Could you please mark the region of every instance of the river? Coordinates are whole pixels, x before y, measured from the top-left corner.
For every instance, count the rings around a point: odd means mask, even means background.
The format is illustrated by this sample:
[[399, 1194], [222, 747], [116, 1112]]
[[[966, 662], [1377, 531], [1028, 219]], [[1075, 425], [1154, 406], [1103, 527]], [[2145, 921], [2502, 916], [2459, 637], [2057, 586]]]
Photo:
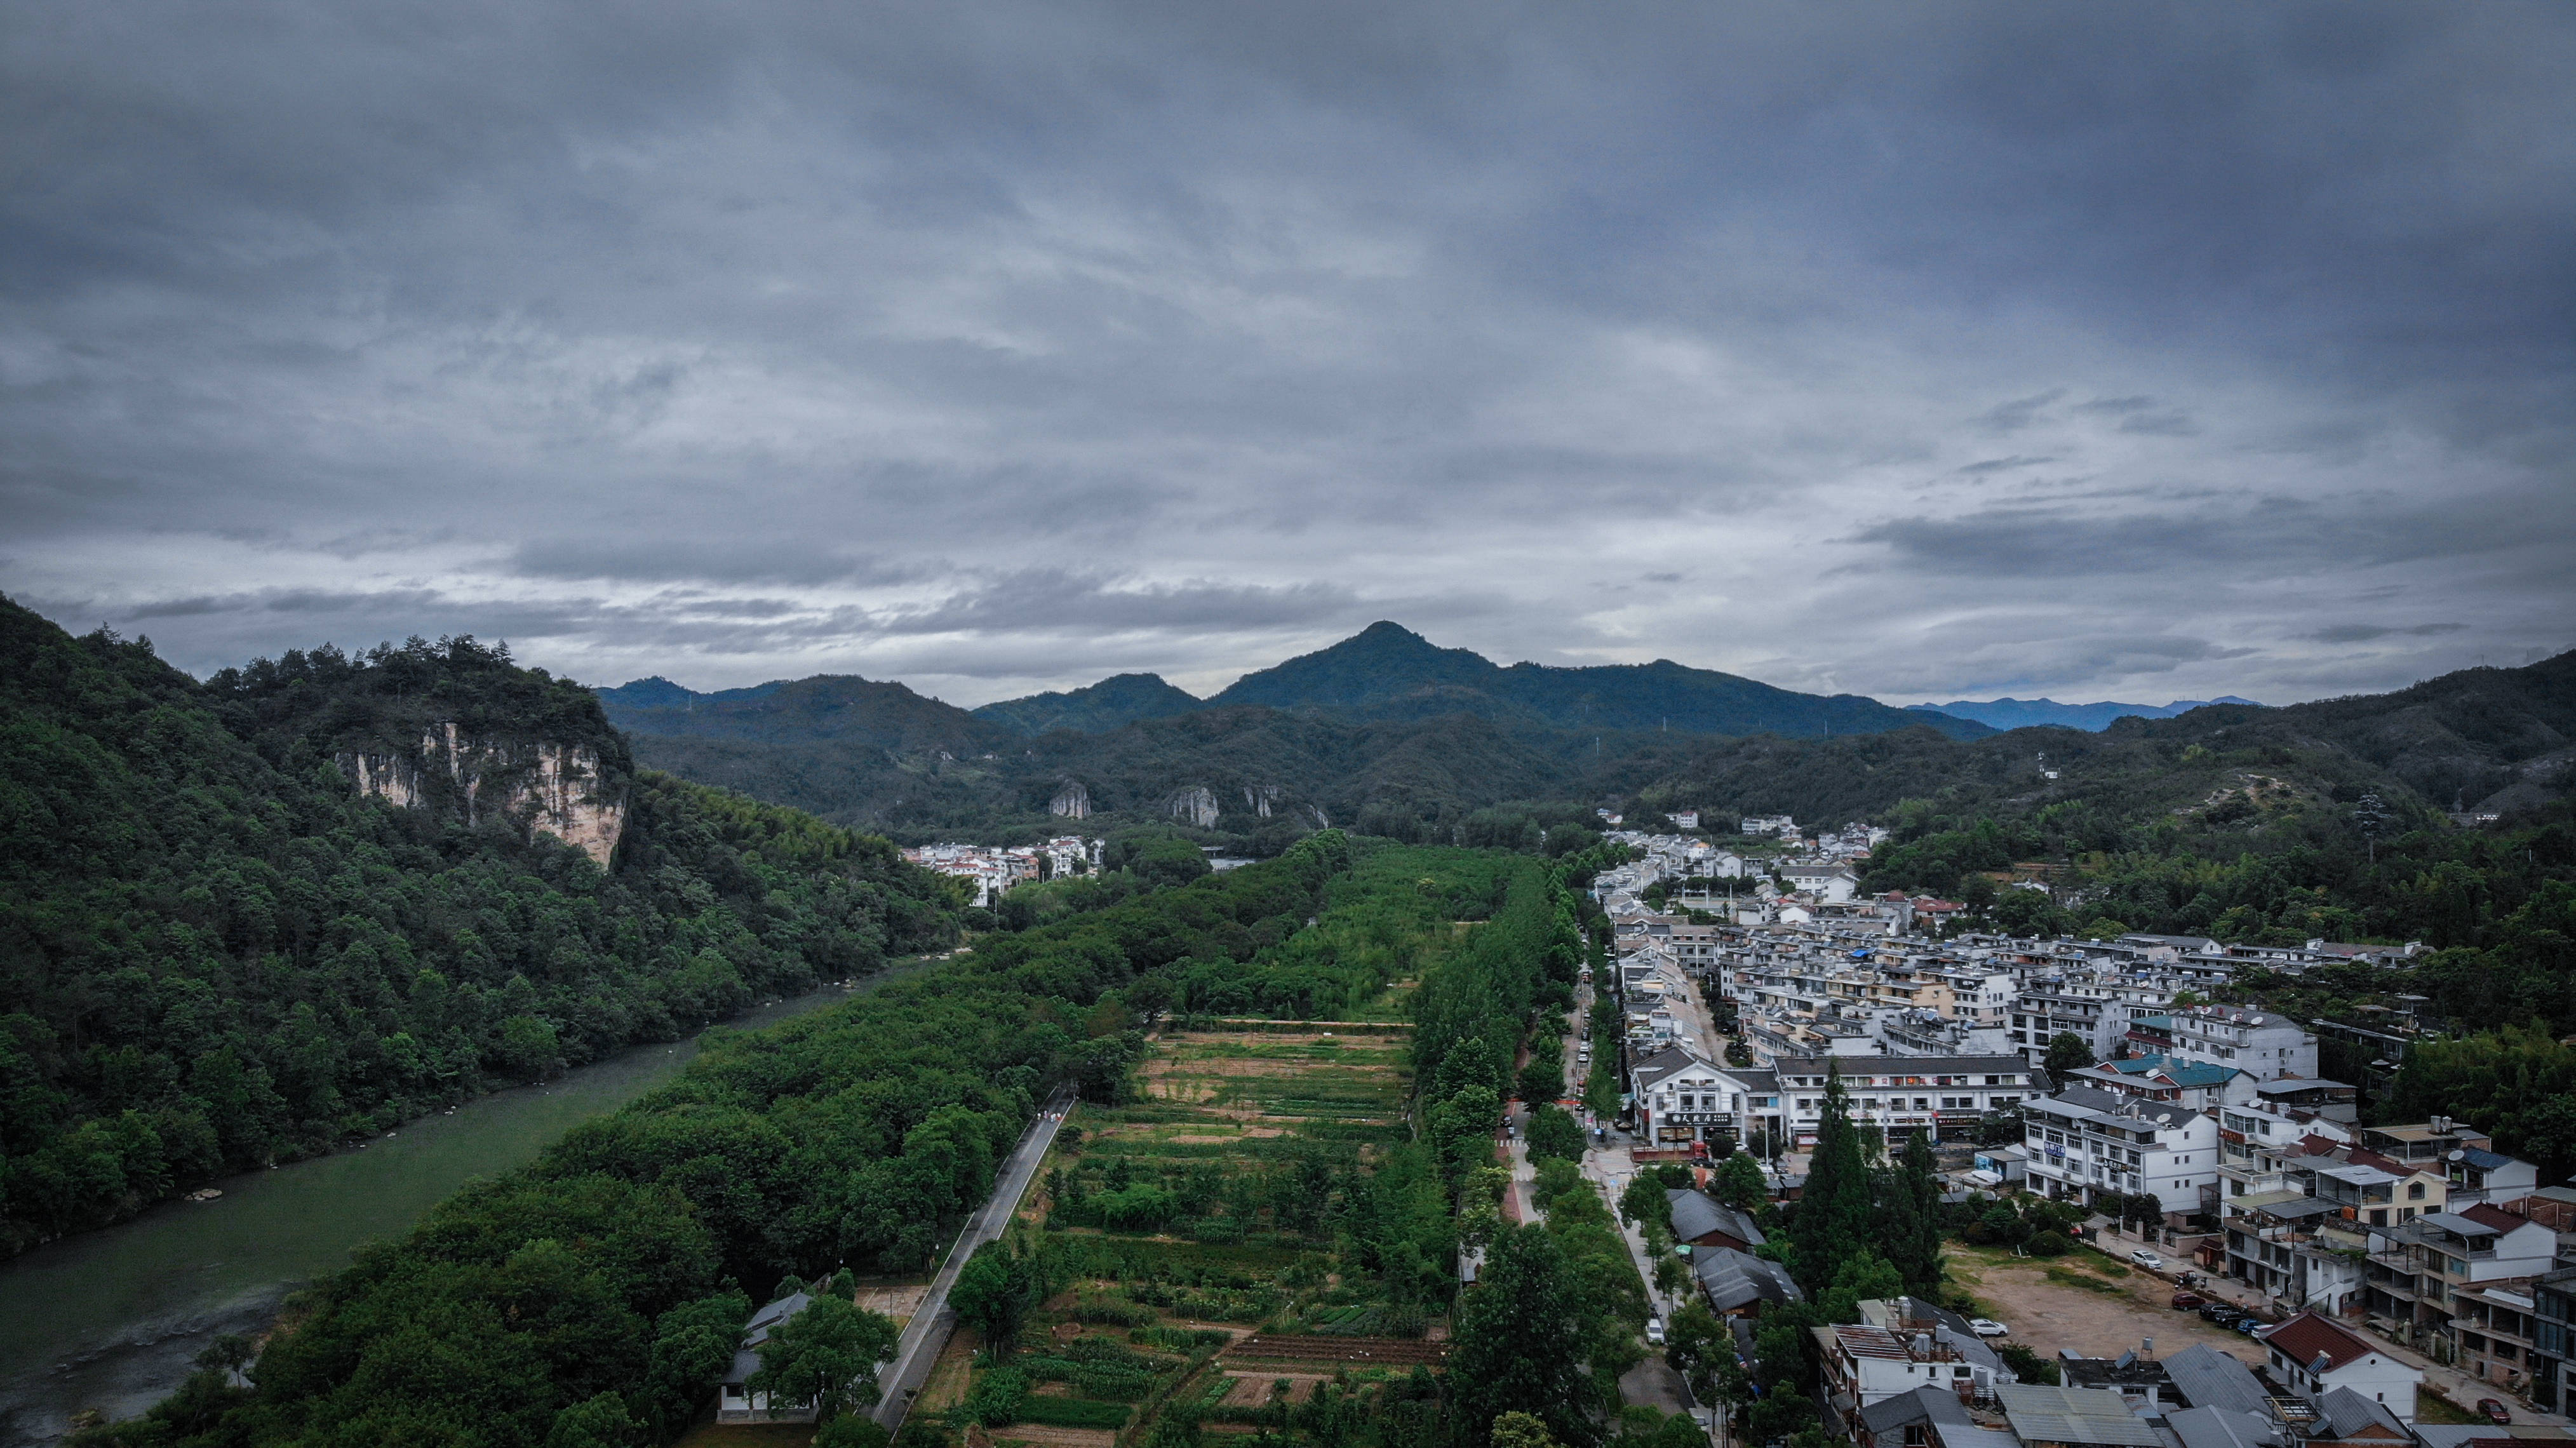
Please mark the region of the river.
[[[130, 1222], [50, 1243], [0, 1267], [0, 1447], [48, 1444], [66, 1434], [73, 1414], [92, 1407], [115, 1419], [137, 1415], [188, 1376], [193, 1356], [219, 1333], [263, 1330], [292, 1289], [346, 1263], [353, 1248], [403, 1232], [467, 1181], [522, 1165], [571, 1128], [674, 1078], [698, 1051], [699, 1037], [680, 1042], [636, 1047], [545, 1083], [493, 1093], [341, 1152], [217, 1182], [218, 1201], [163, 1203]], [[722, 1024], [739, 1030], [765, 1026], [851, 998], [900, 973], [899, 969], [754, 1009]]]

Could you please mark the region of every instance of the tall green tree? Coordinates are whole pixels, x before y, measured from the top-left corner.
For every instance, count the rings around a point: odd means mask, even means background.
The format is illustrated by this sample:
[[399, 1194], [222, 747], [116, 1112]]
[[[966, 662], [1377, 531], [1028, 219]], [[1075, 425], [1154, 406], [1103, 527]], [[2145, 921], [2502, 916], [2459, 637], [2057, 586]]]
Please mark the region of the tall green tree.
[[1535, 1416], [1562, 1445], [1591, 1445], [1599, 1438], [1590, 1408], [1597, 1399], [1585, 1378], [1584, 1323], [1580, 1289], [1558, 1243], [1545, 1227], [1535, 1225], [1504, 1229], [1489, 1250], [1479, 1280], [1460, 1295], [1448, 1377], [1459, 1397], [1461, 1422], [1473, 1438], [1484, 1438], [1498, 1415], [1517, 1412]]
[[1871, 1175], [1859, 1130], [1850, 1119], [1849, 1096], [1837, 1063], [1829, 1063], [1817, 1144], [1812, 1155], [1808, 1179], [1791, 1226], [1791, 1275], [1813, 1297], [1832, 1280], [1837, 1265], [1853, 1256], [1872, 1235], [1874, 1211]]
[[2059, 1032], [2048, 1041], [2043, 1061], [2044, 1068], [2061, 1086], [2066, 1073], [2096, 1065], [2094, 1054], [2087, 1042], [2072, 1032]]
[[878, 1364], [893, 1357], [900, 1334], [890, 1319], [838, 1298], [813, 1299], [806, 1308], [773, 1329], [757, 1351], [762, 1365], [747, 1381], [751, 1392], [767, 1395], [772, 1405], [813, 1405], [828, 1418], [848, 1407], [872, 1405], [881, 1395], [873, 1377]]
[[1768, 1183], [1759, 1162], [1746, 1152], [1739, 1150], [1720, 1163], [1714, 1173], [1712, 1187], [1714, 1194], [1728, 1206], [1747, 1211], [1757, 1208], [1769, 1197]]
[[1936, 1294], [1942, 1275], [1942, 1234], [1940, 1214], [1940, 1187], [1928, 1134], [1919, 1127], [1911, 1133], [1897, 1167], [1887, 1174], [1882, 1189], [1881, 1228], [1877, 1237], [1878, 1248], [1899, 1273], [1907, 1291], [1928, 1297]]
[[1046, 1293], [1034, 1258], [1011, 1252], [1001, 1241], [982, 1245], [961, 1270], [948, 1298], [961, 1320], [979, 1331], [988, 1351], [1000, 1358], [1008, 1356], [1025, 1316]]
[[1532, 1158], [1556, 1158], [1579, 1162], [1584, 1152], [1584, 1136], [1580, 1126], [1571, 1115], [1551, 1103], [1543, 1102], [1531, 1110], [1527, 1131], [1527, 1150]]

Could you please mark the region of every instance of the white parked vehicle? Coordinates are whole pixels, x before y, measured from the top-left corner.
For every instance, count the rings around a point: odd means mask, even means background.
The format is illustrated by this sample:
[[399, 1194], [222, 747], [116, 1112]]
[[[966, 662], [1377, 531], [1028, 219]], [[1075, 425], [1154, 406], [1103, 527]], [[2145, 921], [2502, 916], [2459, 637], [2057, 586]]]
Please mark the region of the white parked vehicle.
[[2130, 1259], [2133, 1263], [2151, 1270], [2162, 1270], [2166, 1264], [2159, 1254], [2141, 1249], [2131, 1252]]
[[1659, 1317], [1650, 1317], [1646, 1326], [1646, 1337], [1649, 1345], [1662, 1346], [1666, 1341], [1666, 1333], [1664, 1321]]
[[1995, 1338], [2009, 1335], [2009, 1330], [2004, 1324], [1990, 1319], [1978, 1318], [1972, 1320], [1970, 1325], [1975, 1334], [1982, 1338]]

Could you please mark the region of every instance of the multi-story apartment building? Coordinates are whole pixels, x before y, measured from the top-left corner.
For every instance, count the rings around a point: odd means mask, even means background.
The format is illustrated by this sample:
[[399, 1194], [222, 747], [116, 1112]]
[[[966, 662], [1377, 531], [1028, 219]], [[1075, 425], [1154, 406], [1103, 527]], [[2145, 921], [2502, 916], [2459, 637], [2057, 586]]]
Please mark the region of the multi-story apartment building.
[[2245, 1071], [2256, 1080], [2315, 1077], [2318, 1064], [2315, 1034], [2276, 1013], [2241, 1007], [2199, 1005], [2132, 1013], [2125, 1038], [2138, 1053], [2226, 1065]]
[[2060, 1034], [2071, 1033], [2082, 1039], [2097, 1059], [2111, 1054], [2103, 1016], [2112, 994], [2109, 987], [2087, 980], [2055, 974], [2026, 982], [2015, 997], [2010, 1018], [2013, 1042], [2034, 1065], [2043, 1061], [2050, 1043]]
[[2457, 1355], [2456, 1319], [2463, 1314], [2463, 1294], [2525, 1285], [2553, 1270], [2557, 1235], [2545, 1225], [2503, 1211], [2489, 1203], [2475, 1203], [2458, 1212], [2435, 1213], [2373, 1231], [2364, 1294], [2364, 1310], [2395, 1323], [2402, 1340], [2419, 1343], [2443, 1359]]
[[1984, 1057], [1781, 1057], [1767, 1071], [1716, 1065], [1677, 1048], [1639, 1060], [1631, 1075], [1631, 1089], [1644, 1125], [1657, 1143], [1737, 1139], [1758, 1130], [1794, 1137], [1800, 1146], [1811, 1145], [1821, 1124], [1826, 1083], [1832, 1073], [1842, 1075], [1854, 1123], [1879, 1129], [1897, 1143], [1919, 1126], [1939, 1140], [1945, 1128], [1954, 1136], [1972, 1132], [1985, 1112], [2018, 1106], [2034, 1089], [2028, 1065], [2013, 1054]]
[[2452, 1329], [2455, 1345], [2455, 1365], [2471, 1377], [2516, 1391], [2527, 1391], [2533, 1378], [2536, 1305], [2529, 1283], [2510, 1288], [2500, 1286], [2465, 1289], [2457, 1294]]
[[2169, 1214], [2197, 1213], [2217, 1202], [2218, 1122], [2212, 1117], [2183, 1106], [2079, 1087], [2023, 1104], [2031, 1186], [2049, 1198], [2091, 1203], [2107, 1193], [2156, 1194]]
[[2070, 1072], [2067, 1084], [2081, 1084], [2116, 1094], [2179, 1103], [2196, 1110], [2215, 1111], [2227, 1105], [2243, 1103], [2253, 1097], [2253, 1083], [2241, 1071], [2206, 1063], [2188, 1063], [2160, 1057], [2132, 1057]]
[[2534, 1305], [2526, 1390], [2534, 1403], [2546, 1411], [2563, 1413], [2576, 1405], [2576, 1267], [2558, 1267], [2538, 1278], [2529, 1286]]

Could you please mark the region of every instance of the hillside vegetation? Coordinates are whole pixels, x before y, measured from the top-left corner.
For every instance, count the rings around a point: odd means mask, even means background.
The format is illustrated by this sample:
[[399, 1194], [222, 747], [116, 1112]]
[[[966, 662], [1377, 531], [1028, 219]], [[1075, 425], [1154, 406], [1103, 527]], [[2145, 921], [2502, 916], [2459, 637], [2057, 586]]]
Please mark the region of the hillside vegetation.
[[[878, 840], [660, 774], [635, 775], [592, 695], [465, 640], [380, 648], [363, 657], [291, 653], [200, 685], [132, 643], [102, 633], [76, 639], [24, 609], [0, 600], [0, 1220], [0, 1252], [120, 1217], [218, 1175], [315, 1152], [498, 1084], [534, 1079], [634, 1042], [671, 1039], [768, 995], [858, 973], [955, 937], [953, 891]], [[429, 721], [450, 721], [481, 737], [577, 744], [597, 751], [605, 788], [628, 808], [613, 867], [509, 820], [390, 805], [358, 794], [333, 759], [343, 750], [412, 748]]]

